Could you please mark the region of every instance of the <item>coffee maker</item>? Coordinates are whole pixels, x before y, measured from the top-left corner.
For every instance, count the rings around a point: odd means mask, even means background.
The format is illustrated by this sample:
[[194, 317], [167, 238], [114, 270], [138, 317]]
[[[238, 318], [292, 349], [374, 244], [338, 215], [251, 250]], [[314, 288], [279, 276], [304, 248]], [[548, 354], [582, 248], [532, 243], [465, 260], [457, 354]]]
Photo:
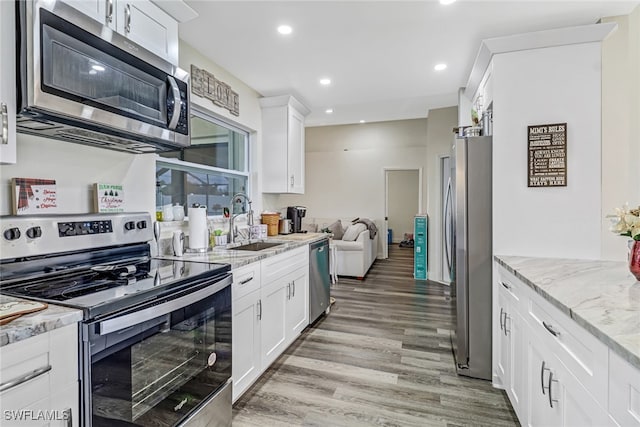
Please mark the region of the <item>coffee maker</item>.
[[302, 219], [305, 215], [306, 211], [306, 207], [300, 206], [292, 206], [287, 208], [287, 219], [290, 219], [292, 223], [292, 233], [302, 233]]

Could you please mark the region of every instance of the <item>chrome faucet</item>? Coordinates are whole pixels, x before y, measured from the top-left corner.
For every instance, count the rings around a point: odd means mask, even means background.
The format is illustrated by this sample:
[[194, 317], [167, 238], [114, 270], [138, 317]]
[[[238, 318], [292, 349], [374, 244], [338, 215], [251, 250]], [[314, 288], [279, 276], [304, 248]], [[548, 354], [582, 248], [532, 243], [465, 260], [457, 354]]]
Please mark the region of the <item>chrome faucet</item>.
[[234, 229], [234, 221], [237, 216], [242, 214], [241, 213], [233, 215], [233, 206], [235, 202], [240, 202], [243, 197], [249, 205], [249, 209], [247, 213], [247, 224], [250, 226], [254, 225], [253, 222], [253, 212], [251, 206], [252, 202], [245, 193], [239, 192], [232, 196], [229, 208], [230, 216], [229, 241], [229, 243], [234, 243], [234, 241], [237, 236], [237, 230]]

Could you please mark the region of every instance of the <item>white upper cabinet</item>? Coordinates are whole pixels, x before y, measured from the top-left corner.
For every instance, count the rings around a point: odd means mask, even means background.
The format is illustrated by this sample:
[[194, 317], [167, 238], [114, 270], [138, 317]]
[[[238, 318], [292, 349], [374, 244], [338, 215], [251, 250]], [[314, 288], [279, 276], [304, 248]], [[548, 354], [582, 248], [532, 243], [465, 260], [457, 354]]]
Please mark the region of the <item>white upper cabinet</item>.
[[305, 142], [304, 117], [309, 113], [308, 109], [293, 97], [289, 95], [259, 99], [262, 109], [262, 127], [263, 157], [262, 172], [263, 192], [270, 193], [292, 193], [303, 194], [305, 187]]
[[105, 25], [139, 45], [168, 61], [174, 65], [178, 65], [178, 23], [196, 17], [195, 12], [180, 0], [163, 2], [162, 7], [149, 0], [63, 0], [63, 2], [73, 7], [84, 14]]
[[174, 64], [178, 64], [178, 22], [154, 4], [147, 0], [132, 0], [126, 1], [118, 0], [116, 7], [116, 31], [143, 47]]
[[10, 1], [0, 1], [0, 47], [3, 54], [3, 59], [0, 63], [0, 163], [5, 164], [9, 164], [16, 163], [16, 135], [15, 131], [16, 109], [15, 60], [15, 3]]

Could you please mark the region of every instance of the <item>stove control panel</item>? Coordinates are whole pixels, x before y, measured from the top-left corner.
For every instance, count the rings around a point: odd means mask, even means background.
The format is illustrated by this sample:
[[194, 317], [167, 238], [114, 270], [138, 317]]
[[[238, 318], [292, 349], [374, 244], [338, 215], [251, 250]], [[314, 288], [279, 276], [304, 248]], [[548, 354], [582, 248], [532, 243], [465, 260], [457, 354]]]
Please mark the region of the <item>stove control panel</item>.
[[112, 220], [100, 220], [98, 221], [86, 221], [64, 222], [58, 223], [58, 229], [59, 237], [77, 236], [95, 234], [112, 233], [113, 229]]

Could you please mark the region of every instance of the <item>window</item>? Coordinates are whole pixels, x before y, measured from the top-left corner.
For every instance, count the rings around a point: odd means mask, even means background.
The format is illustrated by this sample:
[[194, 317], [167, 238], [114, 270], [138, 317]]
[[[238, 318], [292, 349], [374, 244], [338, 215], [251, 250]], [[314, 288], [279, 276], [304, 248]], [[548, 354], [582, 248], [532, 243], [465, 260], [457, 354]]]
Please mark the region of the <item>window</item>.
[[180, 150], [161, 153], [156, 162], [156, 205], [160, 206], [177, 203], [188, 207], [196, 203], [207, 206], [208, 215], [222, 215], [224, 208], [229, 206], [232, 195], [239, 192], [248, 193], [249, 162], [248, 149], [248, 133], [216, 118], [210, 113], [196, 105], [191, 106], [191, 146]]

